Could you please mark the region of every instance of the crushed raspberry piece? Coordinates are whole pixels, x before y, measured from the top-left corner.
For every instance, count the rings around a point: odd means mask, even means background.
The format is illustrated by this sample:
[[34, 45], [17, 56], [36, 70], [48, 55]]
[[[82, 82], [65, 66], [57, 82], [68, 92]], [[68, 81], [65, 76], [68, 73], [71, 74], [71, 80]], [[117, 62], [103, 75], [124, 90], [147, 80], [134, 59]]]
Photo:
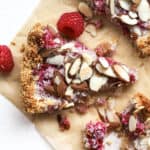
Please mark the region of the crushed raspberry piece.
[[70, 123], [67, 117], [68, 116], [66, 116], [59, 114], [57, 116], [57, 120], [60, 128], [62, 131], [67, 130], [70, 128]]
[[96, 102], [96, 104], [98, 104], [100, 106], [104, 105], [106, 103], [106, 99], [104, 98], [98, 98]]
[[83, 138], [85, 148], [89, 149], [98, 150], [103, 150], [104, 146], [103, 148], [103, 142], [106, 132], [107, 128], [105, 124], [102, 122], [98, 122], [94, 123], [90, 121], [86, 126], [85, 130], [84, 139]]
[[57, 35], [53, 33], [52, 32], [48, 27], [46, 28], [45, 28], [42, 39], [43, 39], [44, 45], [44, 47], [48, 49], [49, 48], [56, 48], [61, 46], [62, 40], [61, 39], [56, 37]]
[[0, 45], [0, 72], [7, 73], [11, 72], [12, 68], [13, 70], [14, 64], [13, 58], [11, 52], [11, 51], [8, 47], [4, 45]]
[[66, 36], [70, 38], [76, 38], [80, 36], [84, 30], [84, 22], [83, 17], [79, 14], [81, 13], [75, 12], [70, 12], [68, 13], [64, 13], [60, 18], [57, 24], [57, 27], [60, 32], [61, 33]]
[[105, 12], [105, 0], [93, 0], [94, 7], [95, 11], [95, 13], [100, 14], [101, 14]]

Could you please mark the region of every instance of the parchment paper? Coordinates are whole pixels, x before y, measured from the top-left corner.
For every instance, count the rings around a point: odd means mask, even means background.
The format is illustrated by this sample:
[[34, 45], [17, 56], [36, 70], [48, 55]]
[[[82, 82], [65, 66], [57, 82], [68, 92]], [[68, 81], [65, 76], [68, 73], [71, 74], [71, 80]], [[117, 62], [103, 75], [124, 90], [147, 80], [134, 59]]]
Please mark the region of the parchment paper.
[[[16, 36], [13, 41], [17, 45], [10, 45], [12, 50], [15, 62], [15, 67], [13, 71], [8, 75], [0, 75], [0, 93], [6, 97], [11, 101], [23, 112], [23, 106], [22, 101], [20, 95], [20, 82], [19, 84], [20, 76], [20, 66], [22, 54], [20, 52], [21, 45], [26, 42], [26, 37], [28, 32], [33, 25], [38, 22], [45, 24], [51, 24], [55, 26], [58, 19], [62, 13], [76, 10], [78, 2], [77, 0], [41, 0], [38, 6], [32, 15], [24, 26]], [[97, 37], [93, 38], [87, 33], [83, 33], [79, 40], [85, 43], [89, 48], [93, 48], [102, 41], [110, 41], [118, 43], [116, 55], [114, 56], [116, 60], [120, 61], [130, 66], [138, 69], [139, 79], [136, 84], [123, 91], [123, 92], [120, 96], [116, 97], [116, 109], [120, 112], [127, 103], [130, 98], [137, 92], [141, 92], [146, 95], [150, 97], [150, 77], [149, 79], [150, 73], [150, 58], [142, 59], [140, 57], [139, 59], [135, 49], [131, 46], [130, 40], [125, 37], [124, 36], [119, 29], [115, 27], [111, 24], [106, 23], [104, 27], [97, 32]], [[97, 120], [98, 118], [95, 108], [91, 108], [86, 115], [79, 115], [74, 112], [69, 111], [65, 111], [67, 114], [71, 122], [71, 129], [68, 131], [60, 132], [56, 121], [55, 116], [45, 115], [35, 116], [31, 116], [26, 114], [34, 123], [40, 133], [46, 140], [52, 144], [55, 149], [60, 150], [78, 150], [83, 149], [81, 141], [82, 135], [81, 137], [81, 132], [87, 122], [91, 120]]]

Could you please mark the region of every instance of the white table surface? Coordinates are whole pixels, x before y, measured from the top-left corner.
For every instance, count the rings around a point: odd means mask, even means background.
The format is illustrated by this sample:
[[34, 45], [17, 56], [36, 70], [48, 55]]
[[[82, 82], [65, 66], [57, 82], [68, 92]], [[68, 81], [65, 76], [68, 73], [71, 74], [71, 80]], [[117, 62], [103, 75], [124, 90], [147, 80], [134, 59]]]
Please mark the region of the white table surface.
[[[0, 95], [0, 149], [3, 150], [33, 150], [31, 149], [38, 150], [49, 150], [51, 149], [47, 143], [43, 140], [36, 130], [34, 126], [17, 108], [6, 99]], [[17, 32], [25, 22], [26, 20], [30, 15], [35, 6], [38, 4], [39, 0], [0, 0], [0, 44], [9, 44], [9, 43], [15, 35]]]

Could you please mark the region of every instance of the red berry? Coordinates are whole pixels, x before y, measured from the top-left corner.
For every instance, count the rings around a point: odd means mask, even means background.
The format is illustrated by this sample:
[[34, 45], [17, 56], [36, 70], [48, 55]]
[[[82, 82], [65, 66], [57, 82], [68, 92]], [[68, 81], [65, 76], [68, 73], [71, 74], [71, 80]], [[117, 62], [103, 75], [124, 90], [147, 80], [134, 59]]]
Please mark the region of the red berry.
[[11, 71], [14, 65], [13, 58], [10, 50], [7, 46], [3, 45], [0, 45], [0, 72], [7, 73]]
[[80, 13], [76, 12], [71, 12], [69, 13], [64, 13], [60, 18], [57, 24], [57, 29], [58, 27], [59, 32], [70, 38], [76, 38], [80, 36], [84, 30], [84, 22], [83, 18]]

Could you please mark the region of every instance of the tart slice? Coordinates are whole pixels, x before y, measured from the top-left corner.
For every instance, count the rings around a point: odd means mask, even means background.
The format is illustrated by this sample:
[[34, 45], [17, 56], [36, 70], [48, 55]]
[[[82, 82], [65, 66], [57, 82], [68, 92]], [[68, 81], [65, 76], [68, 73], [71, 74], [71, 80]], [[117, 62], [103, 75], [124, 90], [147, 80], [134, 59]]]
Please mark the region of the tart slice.
[[57, 110], [58, 111], [67, 108], [73, 107], [79, 103], [87, 103], [91, 96], [99, 94], [106, 91], [113, 91], [121, 87], [124, 87], [130, 85], [135, 82], [136, 78], [136, 72], [132, 69], [121, 63], [116, 61], [109, 57], [99, 56], [96, 53], [96, 52], [89, 49], [81, 43], [77, 41], [69, 41], [62, 38], [54, 29], [49, 26], [43, 26], [37, 23], [29, 33], [28, 38], [28, 42], [25, 47], [22, 66], [21, 77], [23, 98], [27, 112], [34, 113], [43, 113], [47, 112], [51, 113]]
[[[87, 4], [82, 2], [79, 4], [79, 8], [84, 14], [88, 17], [89, 12], [91, 12], [88, 6], [89, 5], [91, 9], [92, 7], [93, 13], [97, 16], [106, 16], [112, 22], [118, 26], [120, 26], [125, 34], [129, 36], [132, 40], [132, 41], [139, 51], [141, 55], [142, 56], [146, 56], [150, 55], [150, 1], [148, 0], [86, 0], [84, 1], [88, 3]], [[92, 17], [92, 16], [93, 15], [89, 16]]]
[[[150, 148], [150, 100], [146, 97], [143, 95], [139, 93], [137, 93], [131, 100], [128, 105], [121, 114], [117, 113], [116, 113], [114, 109], [112, 110], [104, 105], [104, 106], [99, 107], [99, 112], [101, 116], [106, 116], [100, 118], [106, 118], [101, 121], [95, 122], [91, 122], [87, 123], [86, 127], [83, 133], [83, 143], [85, 148], [87, 149], [98, 150], [96, 149], [105, 150], [109, 149], [122, 150], [130, 149], [133, 150], [149, 150]], [[101, 110], [105, 107], [105, 111]], [[110, 112], [112, 113], [107, 113]], [[115, 122], [115, 127], [114, 125]]]

